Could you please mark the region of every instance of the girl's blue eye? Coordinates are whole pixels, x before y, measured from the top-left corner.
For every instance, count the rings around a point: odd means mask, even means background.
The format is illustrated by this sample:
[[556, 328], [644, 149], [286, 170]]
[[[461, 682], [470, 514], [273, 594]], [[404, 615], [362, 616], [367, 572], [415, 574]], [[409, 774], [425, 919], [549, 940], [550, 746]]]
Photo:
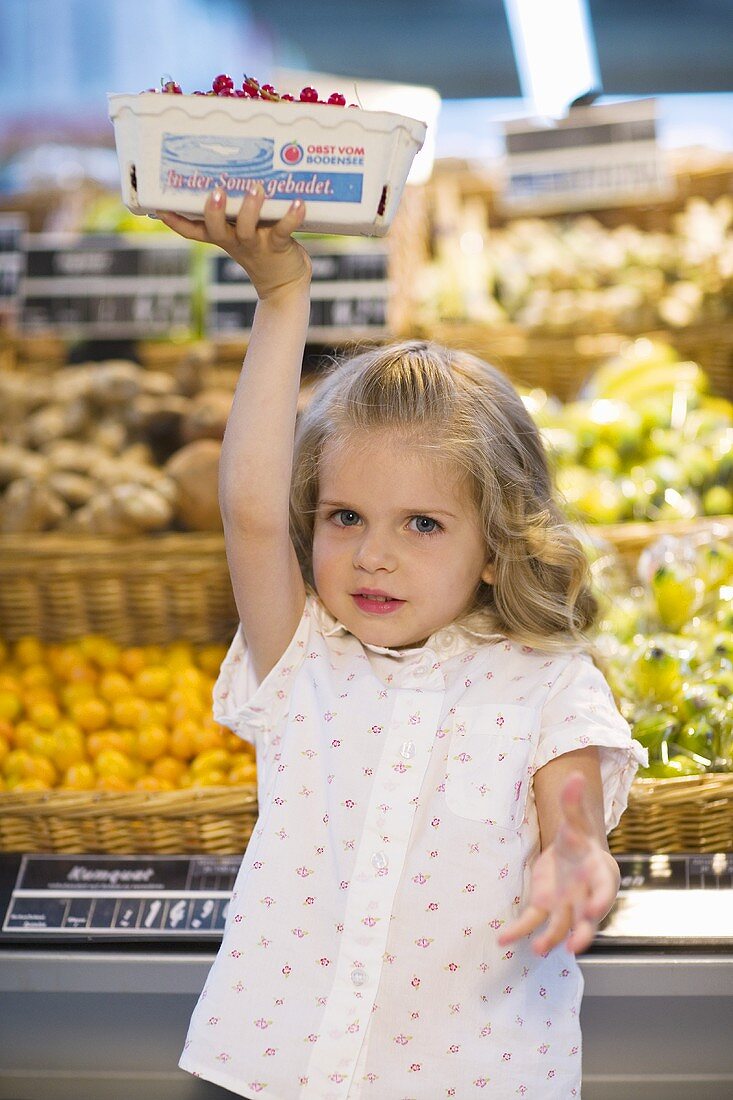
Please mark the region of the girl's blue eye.
[[359, 514], [351, 510], [344, 510], [337, 511], [334, 516], [342, 526], [351, 526], [356, 525], [359, 521]]
[[437, 521], [427, 516], [413, 516], [411, 522], [415, 524], [415, 529], [418, 533], [427, 535], [435, 533], [441, 528]]

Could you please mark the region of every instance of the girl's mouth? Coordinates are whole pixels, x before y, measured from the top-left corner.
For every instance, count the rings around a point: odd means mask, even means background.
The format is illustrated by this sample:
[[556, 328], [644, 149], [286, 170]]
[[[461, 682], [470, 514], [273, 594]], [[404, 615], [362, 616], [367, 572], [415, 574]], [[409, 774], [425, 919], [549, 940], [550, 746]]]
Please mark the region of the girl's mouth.
[[392, 613], [398, 610], [406, 601], [397, 599], [382, 593], [361, 591], [352, 594], [352, 598], [359, 609], [369, 614], [378, 615], [384, 615]]

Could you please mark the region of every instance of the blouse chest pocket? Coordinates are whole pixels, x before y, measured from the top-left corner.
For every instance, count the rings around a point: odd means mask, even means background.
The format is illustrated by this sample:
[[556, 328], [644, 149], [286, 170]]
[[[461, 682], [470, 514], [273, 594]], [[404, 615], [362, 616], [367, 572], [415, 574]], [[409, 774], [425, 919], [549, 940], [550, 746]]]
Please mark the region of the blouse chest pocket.
[[523, 820], [529, 784], [529, 769], [538, 714], [533, 709], [514, 704], [482, 704], [456, 708], [450, 742], [445, 792], [448, 806], [456, 814], [469, 819], [485, 821], [492, 825], [509, 830], [518, 830]]

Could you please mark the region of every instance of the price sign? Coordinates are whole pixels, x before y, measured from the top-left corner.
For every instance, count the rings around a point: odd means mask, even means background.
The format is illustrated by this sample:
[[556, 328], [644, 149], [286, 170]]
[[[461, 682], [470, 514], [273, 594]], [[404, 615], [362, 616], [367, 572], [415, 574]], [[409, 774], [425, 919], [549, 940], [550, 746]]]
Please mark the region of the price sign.
[[673, 196], [674, 188], [656, 139], [656, 107], [654, 99], [615, 104], [572, 108], [567, 117], [554, 124], [542, 126], [529, 119], [504, 123], [506, 153], [504, 187], [500, 200], [502, 209], [511, 215], [555, 213], [663, 200]]
[[25, 216], [8, 213], [0, 215], [0, 317], [6, 315], [12, 319], [15, 313], [21, 280], [25, 264], [24, 239], [27, 223]]
[[28, 856], [23, 857], [3, 924], [3, 932], [11, 933], [133, 937], [201, 936], [220, 937], [224, 929], [231, 892], [240, 864], [239, 857], [138, 856], [124, 857], [92, 856]]
[[[339, 249], [332, 242], [309, 240], [303, 242], [311, 257], [313, 268], [309, 330], [309, 341], [318, 343], [385, 334], [387, 330], [387, 314], [390, 286], [388, 278], [388, 253], [379, 242], [355, 242], [348, 251]], [[207, 331], [211, 335], [236, 337], [248, 332], [252, 326], [257, 298], [255, 290], [244, 271], [227, 256], [213, 255], [210, 260], [207, 293]]]
[[192, 298], [191, 249], [187, 242], [168, 239], [96, 235], [40, 234], [28, 236], [26, 271], [21, 283], [21, 326], [27, 332], [53, 331], [64, 336], [118, 339], [189, 335], [193, 329]]

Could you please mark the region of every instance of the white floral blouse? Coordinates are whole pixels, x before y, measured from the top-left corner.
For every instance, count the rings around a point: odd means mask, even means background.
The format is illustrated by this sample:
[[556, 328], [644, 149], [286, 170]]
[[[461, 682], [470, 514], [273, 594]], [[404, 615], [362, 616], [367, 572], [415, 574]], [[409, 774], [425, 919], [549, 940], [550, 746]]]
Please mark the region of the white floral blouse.
[[240, 630], [234, 639], [214, 691], [214, 715], [257, 747], [260, 814], [234, 888], [223, 941], [192, 1018], [180, 1066], [251, 1100], [464, 1100], [483, 1096], [563, 1100], [581, 1095], [581, 1046], [578, 1019], [583, 979], [574, 957], [561, 946], [538, 959], [525, 940], [507, 949], [497, 946], [496, 934], [521, 906], [540, 839], [531, 778], [550, 759], [583, 746], [599, 746], [608, 830], [619, 821], [637, 765], [646, 757], [613, 702], [607, 683], [587, 656], [549, 655], [495, 636], [486, 639], [456, 625], [438, 632], [421, 648], [397, 651], [359, 643], [310, 596], [295, 636], [278, 664], [258, 687]]

